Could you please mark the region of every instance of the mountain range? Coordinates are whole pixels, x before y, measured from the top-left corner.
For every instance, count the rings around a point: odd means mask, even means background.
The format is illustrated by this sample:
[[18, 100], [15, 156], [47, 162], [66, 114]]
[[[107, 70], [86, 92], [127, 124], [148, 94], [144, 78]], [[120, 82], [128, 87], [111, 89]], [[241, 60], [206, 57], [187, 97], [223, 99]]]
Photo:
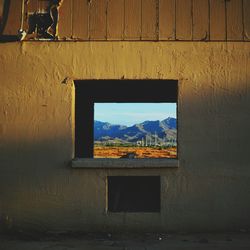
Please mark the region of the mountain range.
[[141, 123], [132, 125], [133, 126], [116, 125], [105, 122], [94, 120], [94, 138], [95, 142], [108, 142], [129, 143], [136, 142], [143, 139], [145, 140], [147, 138], [148, 141], [153, 141], [157, 140], [159, 142], [163, 142], [167, 140], [176, 140], [177, 132], [177, 127], [176, 118], [169, 117], [161, 121], [158, 120], [154, 121], [145, 121]]

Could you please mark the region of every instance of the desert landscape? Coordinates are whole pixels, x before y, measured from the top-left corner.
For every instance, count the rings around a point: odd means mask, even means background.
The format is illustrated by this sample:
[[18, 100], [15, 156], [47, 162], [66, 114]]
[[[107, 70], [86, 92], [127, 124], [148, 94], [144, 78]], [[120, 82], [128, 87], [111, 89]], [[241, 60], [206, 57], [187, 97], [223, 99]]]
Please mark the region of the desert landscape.
[[117, 124], [113, 124], [96, 120], [94, 122], [94, 158], [177, 158], [177, 131], [176, 118], [169, 117], [163, 120], [159, 120], [151, 121], [149, 120], [129, 126]]
[[175, 147], [164, 148], [160, 147], [138, 147], [108, 146], [96, 146], [95, 144], [94, 149], [94, 158], [176, 158], [177, 156], [177, 148]]

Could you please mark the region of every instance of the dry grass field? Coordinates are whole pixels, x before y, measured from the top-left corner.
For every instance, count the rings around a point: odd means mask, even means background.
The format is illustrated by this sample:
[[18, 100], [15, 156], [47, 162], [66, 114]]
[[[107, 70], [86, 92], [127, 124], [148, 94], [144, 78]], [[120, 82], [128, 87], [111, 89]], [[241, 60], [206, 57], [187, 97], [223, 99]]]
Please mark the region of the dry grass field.
[[169, 148], [165, 149], [150, 147], [126, 147], [118, 146], [120, 147], [106, 146], [94, 146], [94, 158], [127, 158], [125, 157], [128, 153], [132, 153], [136, 154], [136, 158], [176, 158], [177, 154], [177, 150], [176, 147]]

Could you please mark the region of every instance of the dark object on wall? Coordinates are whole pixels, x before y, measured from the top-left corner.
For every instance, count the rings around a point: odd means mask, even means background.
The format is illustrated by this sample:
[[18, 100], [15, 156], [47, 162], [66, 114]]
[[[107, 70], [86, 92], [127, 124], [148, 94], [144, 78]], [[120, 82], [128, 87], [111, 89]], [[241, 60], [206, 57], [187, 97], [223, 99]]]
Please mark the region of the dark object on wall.
[[160, 180], [160, 176], [108, 176], [108, 212], [160, 212], [160, 191], [161, 187]]
[[58, 25], [59, 13], [59, 9], [63, 1], [61, 0], [51, 0], [49, 3], [48, 8], [47, 8], [41, 12], [35, 12], [28, 17], [28, 34], [35, 34], [35, 38], [42, 39], [57, 39], [58, 33]]
[[49, 13], [34, 13], [28, 17], [28, 25], [29, 29], [28, 30], [28, 34], [36, 33], [37, 38], [48, 38], [52, 39], [55, 37], [47, 32], [48, 28], [52, 25], [52, 20]]

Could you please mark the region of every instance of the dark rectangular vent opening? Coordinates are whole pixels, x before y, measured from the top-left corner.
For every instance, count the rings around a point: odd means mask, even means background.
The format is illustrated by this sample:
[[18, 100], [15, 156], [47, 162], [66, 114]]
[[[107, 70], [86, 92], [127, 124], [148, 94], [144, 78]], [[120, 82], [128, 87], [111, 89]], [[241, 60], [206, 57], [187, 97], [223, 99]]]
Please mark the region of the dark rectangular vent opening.
[[160, 176], [108, 176], [108, 211], [111, 212], [160, 212]]

